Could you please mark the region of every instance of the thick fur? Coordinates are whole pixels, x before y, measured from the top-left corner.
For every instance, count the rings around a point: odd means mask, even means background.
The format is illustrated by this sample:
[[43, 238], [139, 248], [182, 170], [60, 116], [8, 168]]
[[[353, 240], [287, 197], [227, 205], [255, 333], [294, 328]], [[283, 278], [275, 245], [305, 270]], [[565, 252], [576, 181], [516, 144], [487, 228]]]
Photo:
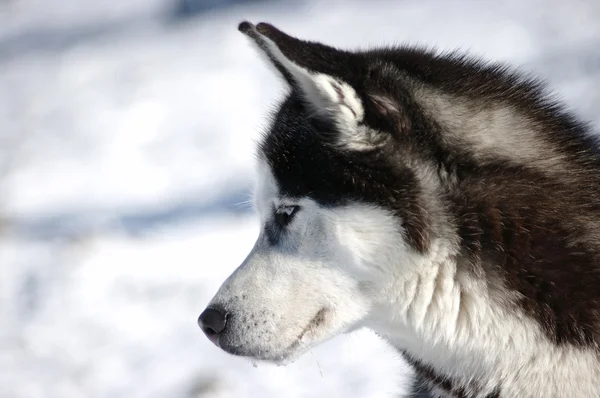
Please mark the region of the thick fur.
[[600, 397], [600, 158], [598, 142], [589, 129], [543, 91], [542, 84], [499, 64], [490, 64], [458, 54], [444, 54], [408, 46], [351, 52], [293, 38], [270, 25], [243, 23], [239, 26], [282, 75], [290, 89], [259, 147], [255, 202], [263, 228], [253, 251], [221, 288], [209, 306], [227, 313], [226, 329], [215, 340], [226, 352], [285, 363], [334, 335], [367, 326], [402, 352], [436, 396], [460, 398], [595, 398]]

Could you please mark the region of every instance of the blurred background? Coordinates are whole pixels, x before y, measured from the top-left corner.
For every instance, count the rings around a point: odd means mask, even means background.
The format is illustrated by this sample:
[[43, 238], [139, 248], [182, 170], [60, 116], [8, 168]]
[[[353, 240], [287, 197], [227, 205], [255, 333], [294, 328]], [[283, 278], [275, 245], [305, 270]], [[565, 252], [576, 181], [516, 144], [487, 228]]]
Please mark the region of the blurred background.
[[223, 354], [202, 335], [195, 321], [224, 278], [243, 260], [257, 236], [257, 219], [248, 204], [255, 142], [275, 101], [284, 94], [283, 86], [236, 28], [240, 20], [268, 21], [294, 35], [348, 48], [408, 41], [450, 49], [459, 47], [492, 59], [511, 62], [550, 80], [552, 88], [578, 113], [598, 126], [600, 122], [600, 1], [552, 0], [457, 1], [433, 0], [360, 1], [192, 0], [0, 0], [0, 397], [13, 398], [133, 398], [318, 397], [369, 398], [402, 396], [410, 371], [392, 351], [367, 331], [338, 337], [285, 368], [259, 365]]

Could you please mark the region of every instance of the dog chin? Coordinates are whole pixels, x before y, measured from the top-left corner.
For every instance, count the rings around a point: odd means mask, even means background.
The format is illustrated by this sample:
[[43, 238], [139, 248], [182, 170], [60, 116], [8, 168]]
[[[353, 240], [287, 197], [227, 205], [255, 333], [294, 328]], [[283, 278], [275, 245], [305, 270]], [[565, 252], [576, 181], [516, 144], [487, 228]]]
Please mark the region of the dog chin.
[[243, 352], [223, 349], [230, 354], [243, 357], [249, 360], [253, 365], [262, 364], [267, 364], [279, 366], [286, 366], [296, 361], [311, 348], [307, 347], [303, 349], [298, 348], [286, 350], [281, 353], [264, 355], [263, 353], [257, 353]]
[[307, 350], [300, 350], [292, 352], [287, 352], [281, 355], [269, 357], [268, 358], [262, 357], [251, 357], [250, 359], [253, 364], [262, 363], [274, 365], [279, 366], [286, 366], [291, 364], [297, 361]]
[[297, 341], [285, 349], [280, 350], [266, 349], [245, 349], [239, 346], [231, 346], [227, 344], [217, 344], [222, 350], [232, 355], [247, 358], [253, 363], [268, 363], [280, 366], [284, 366], [296, 361], [301, 356], [312, 347]]

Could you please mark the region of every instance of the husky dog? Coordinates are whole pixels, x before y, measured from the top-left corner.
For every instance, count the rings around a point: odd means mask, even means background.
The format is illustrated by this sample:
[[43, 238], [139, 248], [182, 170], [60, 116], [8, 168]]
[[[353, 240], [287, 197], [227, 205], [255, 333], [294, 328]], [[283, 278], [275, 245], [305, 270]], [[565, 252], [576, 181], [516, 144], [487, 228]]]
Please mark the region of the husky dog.
[[289, 85], [289, 95], [283, 100], [258, 148], [258, 179], [254, 198], [262, 227], [256, 244], [242, 265], [226, 280], [198, 321], [209, 339], [228, 353], [284, 364], [338, 334], [366, 326], [399, 350], [436, 397], [475, 398], [600, 398], [600, 146], [588, 128], [544, 92], [541, 83], [496, 64], [490, 64], [455, 53], [447, 54], [411, 47], [393, 47], [351, 52], [291, 37], [270, 24], [242, 22], [238, 28], [255, 43]]

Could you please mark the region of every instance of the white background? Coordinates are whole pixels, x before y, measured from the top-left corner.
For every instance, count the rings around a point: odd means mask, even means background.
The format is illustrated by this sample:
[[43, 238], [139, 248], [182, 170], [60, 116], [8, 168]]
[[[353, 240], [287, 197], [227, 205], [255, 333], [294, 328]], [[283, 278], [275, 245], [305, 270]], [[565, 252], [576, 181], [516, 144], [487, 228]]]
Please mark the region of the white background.
[[487, 58], [514, 63], [550, 81], [552, 87], [578, 113], [598, 126], [600, 111], [600, 3], [596, 1], [435, 1], [431, 0], [262, 2], [215, 9], [178, 23], [168, 16], [172, 5], [165, 0], [0, 0], [0, 398], [242, 397], [392, 397], [404, 391], [408, 371], [394, 353], [369, 332], [337, 337], [288, 367], [253, 366], [245, 360], [229, 356], [211, 345], [198, 328], [195, 320], [224, 278], [243, 260], [257, 234], [257, 220], [247, 204], [255, 142], [274, 103], [284, 94], [283, 86], [236, 28], [240, 20], [268, 21], [294, 35], [348, 48], [408, 41], [447, 49], [462, 48]]

